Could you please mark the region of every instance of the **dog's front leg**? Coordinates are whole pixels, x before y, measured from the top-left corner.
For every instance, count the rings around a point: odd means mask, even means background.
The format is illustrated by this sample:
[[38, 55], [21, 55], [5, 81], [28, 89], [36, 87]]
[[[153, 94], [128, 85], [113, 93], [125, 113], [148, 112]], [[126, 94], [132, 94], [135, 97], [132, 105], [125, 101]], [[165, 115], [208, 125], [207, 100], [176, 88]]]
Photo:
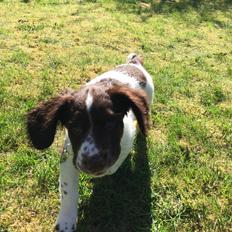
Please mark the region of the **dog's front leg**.
[[60, 211], [56, 222], [55, 231], [62, 232], [60, 231], [67, 232], [76, 231], [77, 215], [78, 193], [78, 186], [79, 170], [75, 168], [74, 164], [73, 163], [73, 153], [69, 151], [69, 149], [70, 145], [66, 143], [64, 149], [61, 159], [60, 170], [60, 175], [59, 184], [61, 203]]

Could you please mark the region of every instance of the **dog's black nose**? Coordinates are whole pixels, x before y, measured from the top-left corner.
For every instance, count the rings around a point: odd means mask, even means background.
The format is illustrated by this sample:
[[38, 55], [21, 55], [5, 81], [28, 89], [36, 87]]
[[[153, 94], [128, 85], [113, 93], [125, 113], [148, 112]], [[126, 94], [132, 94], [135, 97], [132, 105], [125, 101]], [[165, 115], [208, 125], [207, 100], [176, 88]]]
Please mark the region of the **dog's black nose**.
[[91, 154], [87, 153], [82, 154], [82, 159], [81, 164], [82, 162], [82, 167], [84, 168], [84, 172], [85, 170], [87, 171], [94, 174], [95, 173], [101, 171], [105, 168], [107, 160], [107, 153], [105, 152], [102, 152], [100, 153]]

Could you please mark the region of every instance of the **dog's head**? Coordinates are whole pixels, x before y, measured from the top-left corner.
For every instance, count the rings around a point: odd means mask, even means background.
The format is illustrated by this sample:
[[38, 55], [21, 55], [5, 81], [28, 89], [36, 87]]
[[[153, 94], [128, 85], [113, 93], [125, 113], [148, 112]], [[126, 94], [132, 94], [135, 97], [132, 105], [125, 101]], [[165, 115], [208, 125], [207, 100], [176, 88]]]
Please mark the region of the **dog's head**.
[[100, 175], [106, 170], [113, 165], [118, 158], [121, 150], [120, 143], [123, 133], [123, 118], [131, 108], [136, 118], [141, 132], [146, 135], [148, 124], [148, 106], [146, 96], [141, 90], [134, 90], [126, 86], [115, 85], [105, 88], [103, 84], [96, 85], [88, 85], [75, 92], [69, 91], [40, 104], [38, 107], [30, 111], [27, 116], [27, 126], [29, 137], [35, 148], [40, 149], [48, 148], [53, 142], [57, 127], [58, 121], [67, 128], [72, 147], [74, 154], [74, 164], [82, 170], [95, 176]]

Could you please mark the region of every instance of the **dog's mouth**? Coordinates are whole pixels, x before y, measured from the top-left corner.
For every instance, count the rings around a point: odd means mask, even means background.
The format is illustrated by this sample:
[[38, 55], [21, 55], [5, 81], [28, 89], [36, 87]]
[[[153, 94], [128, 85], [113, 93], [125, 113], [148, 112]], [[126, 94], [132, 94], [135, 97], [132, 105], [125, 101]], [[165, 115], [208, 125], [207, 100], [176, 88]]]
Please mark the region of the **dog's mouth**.
[[105, 169], [99, 170], [91, 170], [87, 168], [83, 165], [81, 163], [77, 162], [77, 168], [81, 171], [87, 174], [95, 177], [99, 177], [104, 176], [106, 172]]

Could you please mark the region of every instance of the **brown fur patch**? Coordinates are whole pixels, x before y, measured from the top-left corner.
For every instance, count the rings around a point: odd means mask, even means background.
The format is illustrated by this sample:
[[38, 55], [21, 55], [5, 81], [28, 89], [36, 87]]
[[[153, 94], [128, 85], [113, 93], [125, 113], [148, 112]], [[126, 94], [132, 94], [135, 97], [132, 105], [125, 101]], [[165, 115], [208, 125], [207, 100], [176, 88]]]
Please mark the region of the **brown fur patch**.
[[29, 137], [33, 144], [35, 148], [40, 149], [44, 149], [50, 146], [54, 139], [58, 122], [60, 122], [68, 129], [68, 133], [73, 147], [74, 152], [78, 150], [84, 136], [88, 131], [89, 127], [88, 116], [85, 107], [85, 100], [86, 96], [85, 89], [81, 89], [76, 92], [66, 92], [63, 94], [55, 97], [45, 102], [40, 103], [39, 106], [30, 111], [27, 115], [27, 128]]
[[114, 106], [114, 110], [119, 113], [126, 114], [130, 108], [131, 108], [136, 117], [137, 120], [141, 131], [145, 136], [146, 134], [148, 129], [149, 115], [149, 108], [147, 99], [147, 95], [142, 90], [138, 90], [132, 89], [126, 86], [118, 86], [120, 87], [115, 87], [110, 89], [108, 92], [112, 100]]
[[50, 146], [54, 139], [55, 134], [58, 121], [65, 123], [66, 118], [65, 117], [64, 112], [66, 112], [69, 107], [67, 106], [73, 101], [72, 94], [65, 94], [53, 98], [46, 102], [41, 103], [39, 106], [32, 110], [27, 114], [27, 126], [28, 134], [35, 148], [40, 149], [44, 149]]
[[142, 71], [138, 68], [132, 65], [121, 65], [117, 67], [116, 66], [115, 71], [117, 71], [125, 73], [130, 76], [134, 78], [138, 81], [140, 86], [145, 89], [147, 82], [146, 78]]
[[[120, 143], [123, 132], [123, 118], [131, 108], [135, 115], [142, 133], [146, 135], [148, 127], [148, 106], [146, 94], [143, 90], [133, 89], [125, 85], [120, 85], [115, 82], [104, 85], [105, 82], [100, 82], [93, 85], [86, 86], [75, 92], [71, 92], [60, 95], [40, 104], [39, 106], [28, 113], [28, 133], [34, 146], [38, 149], [43, 149], [49, 147], [53, 141], [56, 132], [56, 128], [59, 121], [67, 128], [69, 137], [71, 142], [74, 154], [73, 161], [76, 164], [77, 155], [81, 145], [85, 140], [88, 135], [90, 135], [99, 152], [92, 160], [88, 158], [87, 166], [89, 171], [93, 173], [100, 172], [109, 167], [117, 160], [121, 150]], [[86, 99], [88, 94], [92, 95], [93, 102], [89, 110], [86, 107]]]

